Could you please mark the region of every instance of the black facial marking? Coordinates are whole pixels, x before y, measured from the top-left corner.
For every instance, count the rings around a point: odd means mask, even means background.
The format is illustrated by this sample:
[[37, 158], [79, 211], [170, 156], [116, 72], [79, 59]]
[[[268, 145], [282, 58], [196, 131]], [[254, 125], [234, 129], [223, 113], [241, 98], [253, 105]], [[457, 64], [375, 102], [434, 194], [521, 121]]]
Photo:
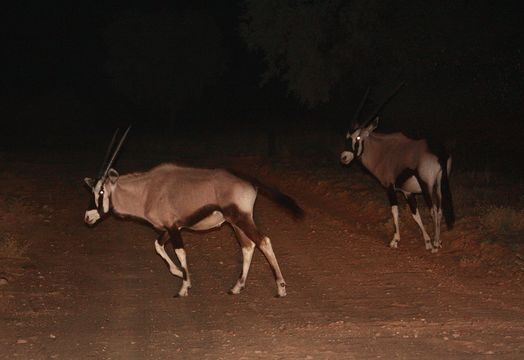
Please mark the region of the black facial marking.
[[95, 203], [95, 198], [94, 196], [90, 196], [89, 207], [88, 205], [88, 210], [93, 210], [97, 209], [96, 202]]
[[99, 191], [98, 196], [98, 206], [97, 210], [101, 218], [104, 213], [103, 206], [104, 190], [104, 186], [102, 185]]
[[353, 141], [352, 137], [350, 137], [345, 139], [345, 146], [344, 151], [347, 151], [354, 152], [353, 147]]
[[[354, 155], [358, 160], [363, 154], [364, 149], [363, 147], [364, 145], [362, 141], [362, 139], [359, 135], [359, 140], [354, 141], [352, 137], [350, 136], [351, 137], [345, 139], [345, 146], [344, 151], [348, 151], [354, 154]], [[362, 146], [362, 151], [360, 151], [360, 155], [356, 155], [359, 154], [359, 150]]]

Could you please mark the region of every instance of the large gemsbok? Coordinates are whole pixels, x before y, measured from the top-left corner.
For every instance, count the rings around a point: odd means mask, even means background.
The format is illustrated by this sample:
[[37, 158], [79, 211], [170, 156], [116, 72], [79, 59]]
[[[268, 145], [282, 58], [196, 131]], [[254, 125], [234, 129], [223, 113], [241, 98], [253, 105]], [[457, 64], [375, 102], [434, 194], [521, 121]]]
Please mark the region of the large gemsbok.
[[[286, 284], [273, 251], [270, 239], [259, 231], [253, 219], [253, 209], [258, 190], [289, 210], [297, 218], [303, 217], [303, 211], [295, 201], [275, 188], [265, 185], [253, 177], [242, 175], [231, 170], [193, 168], [170, 163], [160, 165], [148, 171], [128, 174], [121, 176], [111, 167], [129, 129], [127, 129], [113, 152], [116, 133], [106, 155], [107, 164], [103, 164], [97, 179], [86, 178], [85, 181], [92, 191], [93, 197], [92, 206], [85, 212], [85, 223], [92, 225], [107, 215], [110, 211], [117, 216], [142, 219], [150, 223], [161, 235], [155, 242], [155, 250], [168, 264], [170, 272], [183, 280], [178, 296], [187, 296], [191, 284], [184, 247], [181, 235], [181, 229], [206, 230], [218, 227], [227, 222], [232, 226], [240, 244], [243, 256], [242, 270], [239, 279], [229, 292], [233, 294], [239, 294], [245, 285], [255, 246], [263, 253], [270, 265], [275, 278], [278, 297], [286, 296]], [[175, 264], [168, 255], [164, 247], [170, 240], [180, 263], [180, 267]]]
[[[341, 154], [341, 162], [347, 165], [354, 159], [359, 160], [367, 170], [373, 174], [387, 191], [395, 226], [395, 232], [389, 246], [396, 249], [400, 240], [398, 204], [396, 190], [403, 193], [409, 205], [413, 218], [421, 230], [425, 243], [426, 249], [436, 253], [441, 246], [440, 233], [440, 227], [443, 209], [447, 227], [451, 228], [454, 223], [454, 216], [451, 193], [449, 183], [449, 173], [451, 169], [451, 157], [442, 146], [426, 139], [413, 140], [400, 133], [385, 134], [374, 132], [378, 124], [378, 114], [385, 104], [399, 91], [404, 84], [400, 84], [395, 90], [373, 113], [369, 118], [362, 122], [357, 121], [369, 93], [369, 87], [366, 92], [355, 114], [349, 130], [346, 135], [346, 145], [344, 150]], [[417, 206], [415, 195], [421, 193], [430, 210], [434, 225], [434, 241], [432, 242], [423, 225]]]

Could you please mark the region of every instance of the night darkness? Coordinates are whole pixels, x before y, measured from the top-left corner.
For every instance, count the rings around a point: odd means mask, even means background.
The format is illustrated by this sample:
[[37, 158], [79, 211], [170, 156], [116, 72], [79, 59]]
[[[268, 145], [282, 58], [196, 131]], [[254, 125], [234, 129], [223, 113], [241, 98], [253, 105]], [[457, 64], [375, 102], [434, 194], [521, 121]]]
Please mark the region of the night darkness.
[[[454, 142], [464, 141], [472, 133], [482, 137], [495, 130], [498, 121], [509, 122], [511, 130], [520, 130], [523, 90], [522, 52], [519, 45], [523, 39], [517, 1], [492, 4], [486, 1], [476, 3], [431, 1], [422, 6], [409, 2], [372, 2], [367, 6], [335, 0], [329, 16], [317, 15], [323, 23], [302, 29], [293, 26], [293, 15], [272, 25], [278, 30], [260, 35], [254, 40], [241, 36], [241, 27], [246, 23], [247, 3], [235, 1], [217, 3], [212, 1], [182, 2], [83, 2], [76, 4], [23, 1], [9, 5], [4, 13], [3, 122], [14, 133], [31, 129], [42, 133], [81, 133], [103, 125], [108, 127], [131, 123], [142, 130], [162, 133], [211, 128], [218, 132], [249, 126], [256, 129], [317, 127], [343, 132], [361, 94], [368, 85], [374, 87], [376, 101], [399, 81], [407, 81], [407, 88], [386, 110], [385, 130], [400, 130], [417, 135], [433, 132]], [[288, 46], [287, 52], [270, 55], [264, 35], [280, 46]], [[356, 19], [349, 17], [359, 28], [348, 31], [344, 26], [344, 11]], [[308, 50], [312, 36], [321, 31], [322, 38], [315, 50]], [[272, 59], [279, 69], [261, 86]], [[327, 89], [320, 102], [310, 88]], [[308, 65], [308, 53], [315, 62], [320, 55], [323, 66]], [[286, 31], [304, 32], [304, 38], [287, 36]], [[297, 46], [307, 50], [293, 52]], [[329, 73], [336, 66], [337, 74]]]
[[[2, 7], [0, 175], [0, 359], [359, 359], [363, 358], [404, 359], [524, 358], [524, 181], [524, 33], [522, 0], [312, 0], [60, 1], [12, 1]], [[132, 125], [112, 167], [101, 163], [112, 135]], [[345, 136], [366, 88], [371, 90], [360, 116], [369, 126]], [[405, 85], [374, 119], [373, 112], [401, 82]], [[449, 176], [440, 170], [450, 166]]]

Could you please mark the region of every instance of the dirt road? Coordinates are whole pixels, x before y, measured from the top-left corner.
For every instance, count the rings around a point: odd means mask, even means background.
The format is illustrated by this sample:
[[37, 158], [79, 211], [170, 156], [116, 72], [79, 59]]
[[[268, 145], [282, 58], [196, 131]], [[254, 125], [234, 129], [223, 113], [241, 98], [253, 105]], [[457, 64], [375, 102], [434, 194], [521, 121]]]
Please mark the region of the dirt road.
[[[256, 217], [261, 229], [270, 236], [288, 285], [288, 297], [277, 299], [270, 269], [259, 251], [255, 255], [246, 288], [238, 297], [226, 294], [240, 272], [240, 252], [230, 227], [203, 234], [184, 232], [193, 287], [188, 298], [174, 298], [181, 281], [172, 277], [152, 246], [156, 234], [145, 225], [110, 218], [93, 229], [81, 223], [88, 199], [80, 184], [83, 173], [62, 164], [21, 164], [4, 165], [1, 183], [4, 193], [1, 231], [31, 241], [28, 260], [4, 260], [2, 272], [7, 284], [0, 286], [0, 359], [215, 359], [460, 359], [469, 358], [518, 359], [524, 357], [524, 319], [522, 283], [503, 270], [480, 266], [471, 271], [455, 259], [463, 254], [457, 249], [433, 255], [426, 252], [415, 225], [407, 222], [399, 249], [393, 250], [385, 246], [391, 234], [385, 224], [388, 209], [379, 209], [374, 218], [360, 196], [362, 188], [356, 186], [343, 193], [327, 194], [302, 182], [288, 179], [282, 174], [266, 174], [302, 203], [307, 212], [307, 219], [296, 223], [282, 210], [261, 196], [257, 202]], [[444, 247], [459, 233], [444, 232]], [[341, 201], [334, 204], [333, 195]]]

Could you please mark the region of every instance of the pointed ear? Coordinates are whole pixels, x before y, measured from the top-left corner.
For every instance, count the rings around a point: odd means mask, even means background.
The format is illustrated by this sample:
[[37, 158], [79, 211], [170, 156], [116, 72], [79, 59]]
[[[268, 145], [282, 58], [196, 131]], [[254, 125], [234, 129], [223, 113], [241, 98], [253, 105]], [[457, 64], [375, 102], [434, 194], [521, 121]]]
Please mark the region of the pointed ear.
[[95, 179], [87, 177], [83, 179], [85, 180], [84, 181], [86, 185], [90, 188], [93, 188], [95, 184]]
[[110, 182], [114, 184], [118, 179], [119, 175], [118, 173], [115, 169], [111, 168], [108, 172], [108, 177], [110, 181]]
[[366, 129], [369, 133], [370, 133], [376, 129], [378, 125], [379, 121], [379, 117], [377, 115], [374, 119]]

